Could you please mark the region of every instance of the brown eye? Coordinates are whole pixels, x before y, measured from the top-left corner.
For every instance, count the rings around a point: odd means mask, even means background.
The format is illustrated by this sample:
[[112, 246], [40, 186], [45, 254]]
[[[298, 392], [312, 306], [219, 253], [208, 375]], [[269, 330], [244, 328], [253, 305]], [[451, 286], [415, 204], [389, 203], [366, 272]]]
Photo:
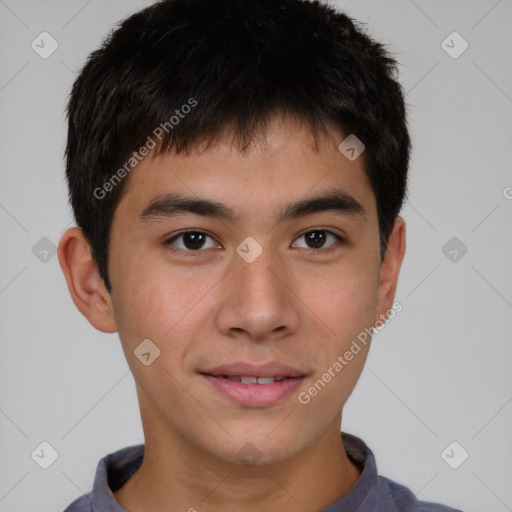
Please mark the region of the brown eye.
[[190, 252], [191, 251], [198, 251], [202, 249], [206, 249], [216, 247], [216, 243], [210, 236], [203, 232], [199, 231], [187, 231], [174, 236], [166, 242], [167, 245], [171, 244], [175, 247], [184, 251]]
[[[330, 247], [337, 242], [341, 242], [342, 238], [334, 233], [327, 230], [317, 229], [306, 232], [298, 237], [297, 240], [304, 239], [306, 246], [302, 246], [301, 248], [312, 249], [325, 249]], [[331, 241], [327, 246], [326, 243], [330, 241]]]

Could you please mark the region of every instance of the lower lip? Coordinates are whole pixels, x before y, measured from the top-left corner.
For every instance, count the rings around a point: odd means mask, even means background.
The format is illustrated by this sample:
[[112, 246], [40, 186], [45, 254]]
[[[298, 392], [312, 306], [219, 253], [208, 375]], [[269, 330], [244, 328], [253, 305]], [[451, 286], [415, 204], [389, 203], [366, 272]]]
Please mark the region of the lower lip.
[[218, 390], [242, 406], [253, 407], [264, 407], [273, 405], [292, 393], [298, 388], [303, 381], [305, 377], [290, 378], [280, 381], [267, 384], [246, 384], [228, 379], [223, 377], [216, 377], [203, 374], [201, 375]]

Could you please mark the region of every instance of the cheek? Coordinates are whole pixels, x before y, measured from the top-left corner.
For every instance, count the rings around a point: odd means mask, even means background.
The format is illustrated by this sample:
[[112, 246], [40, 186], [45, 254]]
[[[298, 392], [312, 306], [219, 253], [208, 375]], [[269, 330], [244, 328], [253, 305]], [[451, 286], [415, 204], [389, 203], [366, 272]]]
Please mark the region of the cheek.
[[181, 268], [157, 261], [154, 257], [151, 264], [142, 264], [145, 258], [141, 257], [123, 261], [123, 272], [117, 272], [117, 282], [113, 282], [113, 305], [124, 352], [133, 371], [140, 372], [139, 363], [134, 357], [134, 350], [145, 339], [151, 340], [160, 351], [158, 366], [174, 374], [181, 371], [188, 356], [197, 349], [197, 340], [206, 336], [199, 336], [207, 322], [208, 314], [215, 305], [214, 294], [206, 292], [214, 288], [219, 278], [218, 272], [186, 272]]
[[378, 291], [379, 275], [378, 266], [363, 261], [347, 265], [341, 264], [330, 268], [304, 274], [296, 280], [301, 283], [300, 295], [308, 307], [318, 318], [326, 329], [326, 332], [337, 340], [336, 345], [340, 350], [347, 341], [372, 324], [378, 301]]
[[187, 286], [179, 278], [170, 280], [167, 275], [155, 275], [148, 275], [143, 279], [133, 278], [126, 280], [123, 290], [119, 290], [123, 294], [121, 299], [114, 302], [117, 319], [130, 338], [150, 338], [162, 342], [166, 335], [174, 331], [192, 307], [194, 302], [195, 294], [192, 290], [185, 294], [181, 291]]
[[312, 332], [315, 339], [315, 349], [310, 358], [315, 362], [315, 373], [300, 397], [299, 402], [306, 407], [313, 407], [323, 411], [322, 414], [332, 414], [341, 409], [355, 386], [365, 363], [371, 340], [365, 330], [372, 326], [378, 299], [379, 267], [378, 260], [361, 257], [344, 262], [335, 268], [302, 275], [302, 295], [310, 310], [315, 313], [311, 318], [317, 317], [316, 325], [324, 333]]
[[[118, 288], [118, 295], [113, 302], [119, 329], [119, 335], [124, 353], [137, 385], [148, 400], [152, 402], [154, 408], [160, 409], [166, 397], [173, 396], [173, 406], [178, 408], [186, 406], [186, 397], [182, 397], [182, 368], [187, 354], [190, 349], [189, 343], [193, 335], [190, 322], [199, 323], [195, 315], [194, 305], [199, 299], [195, 290], [190, 290], [184, 295], [183, 290], [187, 290], [186, 282], [178, 275], [164, 275], [154, 267], [152, 272], [137, 272], [137, 269], [125, 276], [122, 287]], [[149, 352], [149, 365], [145, 364], [142, 354]]]

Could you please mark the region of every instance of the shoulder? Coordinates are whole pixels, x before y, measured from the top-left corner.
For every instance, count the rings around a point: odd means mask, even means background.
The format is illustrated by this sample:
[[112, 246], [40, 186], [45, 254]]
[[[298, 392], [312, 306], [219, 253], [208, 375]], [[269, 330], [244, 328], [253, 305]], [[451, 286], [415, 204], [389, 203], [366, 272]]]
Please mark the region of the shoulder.
[[359, 438], [353, 435], [342, 432], [342, 440], [349, 458], [362, 472], [359, 480], [351, 491], [331, 508], [326, 509], [326, 512], [339, 512], [353, 510], [359, 512], [462, 512], [438, 503], [419, 501], [413, 492], [403, 485], [378, 474], [374, 455], [370, 448]]
[[144, 455], [144, 444], [130, 446], [109, 454], [101, 459], [97, 466], [93, 487], [91, 492], [82, 496], [71, 503], [63, 512], [125, 512], [116, 501], [112, 492], [122, 487], [127, 480], [135, 473], [140, 466]]
[[90, 493], [82, 496], [71, 503], [63, 512], [92, 512]]
[[378, 476], [378, 482], [379, 496], [383, 504], [390, 504], [385, 507], [386, 511], [391, 511], [388, 507], [391, 503], [394, 507], [392, 512], [463, 512], [438, 503], [431, 502], [419, 501], [413, 493], [406, 487], [387, 478], [382, 476]]

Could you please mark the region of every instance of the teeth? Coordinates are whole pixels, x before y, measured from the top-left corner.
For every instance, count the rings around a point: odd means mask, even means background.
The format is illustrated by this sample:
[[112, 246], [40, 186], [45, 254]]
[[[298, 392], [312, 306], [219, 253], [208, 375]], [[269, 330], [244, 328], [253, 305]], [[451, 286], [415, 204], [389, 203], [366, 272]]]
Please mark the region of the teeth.
[[276, 378], [272, 377], [268, 377], [264, 378], [265, 377], [261, 377], [257, 379], [258, 384], [269, 384], [275, 382], [276, 382]]
[[271, 383], [283, 381], [286, 377], [262, 377], [240, 376], [224, 376], [229, 380], [240, 382], [244, 384], [271, 384]]
[[255, 384], [259, 383], [259, 378], [255, 377], [240, 377], [240, 382], [244, 384]]
[[236, 376], [225, 376], [223, 377], [229, 380], [237, 382], [241, 382], [241, 378]]

